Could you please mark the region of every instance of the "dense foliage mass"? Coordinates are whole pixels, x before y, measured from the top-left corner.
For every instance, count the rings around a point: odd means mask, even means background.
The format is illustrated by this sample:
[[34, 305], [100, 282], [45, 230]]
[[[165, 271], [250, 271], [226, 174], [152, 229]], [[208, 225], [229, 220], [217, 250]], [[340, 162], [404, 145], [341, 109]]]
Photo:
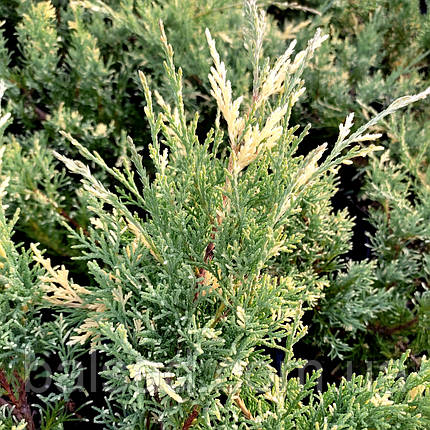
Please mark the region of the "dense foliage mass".
[[[430, 427], [430, 364], [426, 357], [430, 344], [430, 229], [430, 138], [427, 120], [429, 20], [422, 2], [374, 0], [291, 3], [216, 0], [151, 2], [143, 0], [69, 1], [4, 0], [0, 6], [0, 98], [0, 430], [71, 429], [76, 421], [80, 427], [115, 429], [425, 429]], [[317, 371], [303, 370], [308, 359]], [[93, 383], [98, 372], [102, 384]]]
[[[368, 224], [359, 225], [368, 232], [359, 236], [369, 249], [365, 254], [372, 266], [366, 269], [363, 262], [352, 273], [356, 280], [350, 276], [340, 278], [342, 292], [327, 295], [322, 303], [322, 312], [315, 315], [320, 327], [320, 345], [332, 355], [378, 360], [378, 356], [392, 357], [409, 348], [418, 356], [429, 349], [429, 322], [428, 317], [430, 294], [427, 287], [429, 252], [428, 208], [429, 194], [429, 145], [428, 102], [425, 101], [380, 122], [374, 129], [383, 135], [378, 142], [386, 147], [385, 152], [371, 158], [369, 163], [357, 162], [355, 168], [344, 173], [355, 177], [355, 183], [344, 183], [344, 193], [350, 201], [349, 206], [358, 217], [367, 220]], [[367, 120], [395, 97], [420, 91], [429, 86], [428, 58], [430, 21], [423, 3], [399, 0], [393, 1], [333, 1], [321, 16], [317, 15], [300, 34], [304, 39], [318, 27], [323, 27], [330, 36], [330, 43], [323, 45], [317, 54], [316, 61], [306, 70], [307, 96], [298, 112], [309, 119], [325, 138], [332, 136], [346, 111], [354, 111], [356, 120], [361, 122]], [[346, 306], [353, 306], [347, 317], [342, 310]], [[351, 194], [361, 187], [360, 200]]]

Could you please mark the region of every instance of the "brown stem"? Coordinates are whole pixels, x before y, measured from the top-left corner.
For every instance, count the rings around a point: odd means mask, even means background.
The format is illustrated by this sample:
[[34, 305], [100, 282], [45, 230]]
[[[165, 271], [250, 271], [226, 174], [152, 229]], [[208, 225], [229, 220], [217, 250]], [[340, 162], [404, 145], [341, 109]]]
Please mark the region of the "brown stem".
[[14, 372], [14, 376], [18, 382], [19, 386], [18, 390], [20, 411], [24, 418], [27, 423], [27, 430], [35, 430], [35, 426], [31, 409], [28, 403], [26, 388], [26, 381], [22, 378], [19, 375], [15, 370]]
[[248, 420], [252, 420], [253, 418], [251, 413], [243, 401], [240, 397], [241, 396], [237, 396], [234, 400], [235, 403], [240, 409], [244, 415]]
[[48, 117], [49, 114], [38, 107], [39, 106], [34, 105], [33, 108], [36, 115], [41, 122], [45, 121]]
[[61, 16], [61, 9], [60, 7], [56, 7], [56, 12], [57, 26], [60, 27], [62, 21]]
[[200, 407], [197, 405], [195, 405], [190, 415], [188, 416], [183, 425], [182, 430], [187, 430], [193, 425], [194, 421], [198, 416], [200, 411]]
[[418, 321], [418, 316], [415, 316], [413, 319], [405, 323], [401, 324], [391, 327], [385, 327], [381, 326], [378, 324], [376, 324], [372, 327], [374, 331], [375, 331], [381, 334], [390, 336], [391, 335], [395, 333], [411, 327], [415, 325]]
[[[215, 246], [213, 242], [210, 242], [207, 246], [205, 251], [204, 262], [205, 263], [206, 263], [210, 262], [213, 258], [213, 253]], [[202, 280], [198, 282], [197, 287], [202, 284], [206, 273], [206, 271], [204, 268], [200, 268], [197, 273], [197, 278], [203, 278]], [[194, 297], [194, 301], [196, 301], [198, 297], [199, 294], [197, 290]], [[211, 239], [215, 239], [215, 229], [214, 227], [214, 231], [211, 235]]]
[[7, 379], [4, 371], [0, 369], [0, 386], [5, 390], [10, 402], [8, 402], [4, 399], [0, 399], [0, 404], [7, 405], [11, 408], [14, 407], [12, 412], [18, 420], [25, 420], [27, 424], [27, 430], [35, 430], [35, 426], [32, 413], [28, 402], [26, 390], [26, 384], [24, 379], [20, 377], [16, 371], [13, 372], [13, 375], [16, 380], [18, 384], [18, 391], [16, 396], [10, 384]]
[[0, 386], [5, 390], [7, 395], [12, 403], [16, 405], [18, 401], [14, 394], [13, 390], [8, 381], [5, 372], [2, 370], [0, 370]]
[[219, 321], [227, 316], [229, 312], [229, 310], [226, 310], [224, 313], [225, 305], [224, 303], [221, 303], [216, 312], [214, 321], [211, 323], [210, 327], [213, 328], [214, 328]]
[[77, 222], [69, 216], [69, 215], [64, 209], [60, 208], [59, 207], [58, 212], [63, 218], [64, 218], [77, 230], [81, 229], [85, 236], [89, 236], [89, 232], [84, 228]]
[[58, 207], [56, 203], [45, 194], [37, 188], [33, 188], [33, 192], [40, 195], [42, 200], [47, 202], [52, 205], [56, 209], [57, 213], [65, 219], [71, 225], [77, 230], [82, 229], [83, 232], [85, 236], [89, 236], [89, 232], [78, 223], [77, 221], [70, 217], [70, 215], [62, 208]]
[[2, 398], [0, 398], [0, 406], [4, 406], [5, 405], [10, 408], [11, 408], [14, 406]]
[[201, 18], [205, 16], [213, 13], [222, 12], [226, 10], [239, 7], [237, 4], [232, 4], [234, 5], [229, 5], [221, 7], [216, 8], [212, 8], [208, 10], [206, 10], [196, 14], [196, 15], [192, 18], [196, 20]]
[[41, 122], [45, 121], [48, 117], [48, 113], [44, 111], [34, 104], [34, 101], [32, 97], [32, 90], [29, 90], [19, 82], [13, 79], [10, 79], [10, 83], [11, 82], [17, 86], [24, 94], [27, 100], [31, 105], [36, 115]]

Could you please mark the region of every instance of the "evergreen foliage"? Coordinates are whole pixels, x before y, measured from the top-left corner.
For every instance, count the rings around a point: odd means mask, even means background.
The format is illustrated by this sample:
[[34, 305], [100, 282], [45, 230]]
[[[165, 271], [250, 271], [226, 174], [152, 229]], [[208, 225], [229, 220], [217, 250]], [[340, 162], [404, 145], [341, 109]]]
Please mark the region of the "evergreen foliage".
[[[381, 351], [386, 358], [397, 357], [409, 347], [416, 356], [429, 353], [427, 311], [428, 295], [428, 205], [429, 151], [428, 102], [424, 101], [415, 107], [376, 124], [371, 130], [383, 134], [380, 143], [387, 148], [383, 156], [371, 157], [370, 164], [361, 159], [353, 169], [345, 170], [344, 175], [355, 176], [354, 182], [361, 184], [361, 201], [352, 195], [356, 212], [365, 211], [368, 223], [360, 226], [368, 229], [367, 238], [360, 236], [368, 248], [368, 267], [364, 260], [348, 275], [342, 275], [334, 282], [339, 285], [329, 292], [321, 303], [322, 312], [315, 312], [315, 333], [319, 333], [320, 345], [333, 356], [377, 360]], [[307, 94], [294, 120], [308, 118], [325, 139], [333, 135], [345, 111], [353, 111], [357, 119], [364, 121], [398, 96], [422, 90], [429, 85], [428, 70], [428, 48], [429, 16], [421, 11], [415, 2], [401, 0], [351, 1], [338, 0], [333, 2], [315, 1], [309, 3], [320, 11], [310, 21], [296, 15], [294, 24], [289, 24], [291, 28], [303, 28], [297, 34], [300, 46], [318, 26], [330, 34], [330, 41], [321, 47], [311, 65], [305, 72]], [[338, 310], [347, 304], [348, 299], [354, 298], [354, 310], [347, 313]], [[352, 193], [350, 181], [344, 188], [346, 193]], [[315, 136], [314, 140], [317, 144], [321, 137]]]
[[[240, 88], [246, 87], [250, 68], [246, 53], [242, 48], [243, 15], [241, 5], [230, 1], [188, 2], [186, 9], [178, 1], [162, 5], [145, 1], [112, 1], [108, 3], [77, 1], [21, 1], [5, 0], [0, 7], [0, 15], [5, 17], [0, 38], [0, 76], [8, 85], [8, 107], [14, 118], [13, 133], [6, 135], [8, 146], [3, 162], [5, 171], [21, 172], [11, 176], [10, 203], [11, 211], [20, 206], [22, 215], [17, 226], [28, 237], [44, 245], [52, 255], [66, 257], [73, 255], [70, 244], [59, 224], [64, 219], [76, 228], [86, 228], [89, 222], [85, 199], [76, 190], [76, 185], [57, 164], [52, 155], [52, 149], [68, 155], [77, 155], [68, 141], [59, 134], [59, 130], [67, 130], [88, 148], [106, 154], [109, 164], [121, 165], [126, 145], [126, 133], [133, 129], [137, 146], [146, 148], [149, 136], [147, 123], [142, 116], [143, 100], [140, 93], [136, 70], [144, 70], [168, 102], [170, 97], [163, 72], [161, 43], [157, 35], [159, 18], [165, 21], [184, 72], [184, 95], [187, 111], [214, 112], [214, 105], [208, 96], [209, 84], [207, 77], [209, 71], [208, 48], [202, 43], [205, 28], [210, 27], [215, 34], [220, 34], [220, 52], [227, 53], [234, 72], [234, 82]], [[279, 52], [283, 41], [275, 37], [276, 27], [268, 22], [267, 29], [270, 36], [266, 42], [273, 52]], [[208, 130], [209, 122], [201, 126]], [[17, 46], [8, 47], [14, 40]]]
[[[429, 349], [429, 293], [427, 150], [422, 114], [416, 107], [400, 111], [430, 94], [418, 74], [426, 41], [424, 20], [414, 49], [381, 31], [384, 2], [335, 2], [312, 22], [288, 29], [301, 37], [284, 47], [287, 31], [282, 31], [250, 0], [240, 9], [235, 2], [221, 1], [159, 4], [133, 0], [52, 2], [22, 0], [3, 2], [0, 11], [9, 15], [0, 40], [0, 95], [8, 100], [0, 116], [0, 386], [0, 429], [64, 429], [81, 415], [69, 405], [78, 386], [83, 357], [94, 351], [103, 359], [104, 400], [91, 425], [109, 429], [327, 429], [372, 428], [427, 429], [430, 425], [430, 364], [423, 354]], [[351, 250], [354, 221], [346, 209], [335, 211], [332, 201], [338, 190], [342, 167], [369, 156], [363, 195], [375, 203], [368, 216], [377, 233], [370, 236], [371, 259], [347, 262], [346, 254]], [[354, 375], [317, 393], [319, 370], [302, 379], [296, 376], [305, 363], [296, 347], [305, 340], [334, 357], [382, 359], [396, 357], [377, 375]], [[31, 400], [25, 386], [34, 380], [33, 372], [54, 358], [64, 365], [51, 375], [56, 388]], [[311, 130], [296, 113], [306, 118], [310, 106], [324, 131], [336, 126], [336, 137], [306, 152], [303, 148]], [[407, 51], [416, 61], [393, 77], [393, 50], [388, 53], [388, 66], [369, 51], [382, 49], [384, 37], [400, 52]], [[381, 102], [380, 94], [369, 90], [373, 84], [384, 92], [386, 109], [376, 113], [370, 98], [350, 99], [351, 84]], [[357, 65], [346, 88], [333, 83], [351, 65]], [[397, 143], [397, 150], [387, 150], [370, 142], [381, 138]], [[414, 78], [395, 91], [390, 89], [407, 72]], [[284, 357], [277, 370], [268, 351], [279, 351]], [[294, 11], [315, 14], [315, 3], [306, 8], [291, 5]], [[371, 82], [365, 90], [366, 68], [375, 68]], [[416, 369], [412, 370], [406, 347], [412, 348]], [[17, 51], [10, 50], [10, 38], [16, 38]], [[313, 318], [308, 332], [305, 311]]]

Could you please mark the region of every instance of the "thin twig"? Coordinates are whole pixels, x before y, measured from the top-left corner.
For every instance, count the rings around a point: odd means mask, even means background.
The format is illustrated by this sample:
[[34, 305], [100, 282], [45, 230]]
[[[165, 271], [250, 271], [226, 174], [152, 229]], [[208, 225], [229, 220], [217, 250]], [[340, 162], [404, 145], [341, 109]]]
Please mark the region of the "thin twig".
[[244, 415], [248, 420], [253, 420], [253, 417], [251, 413], [243, 401], [240, 397], [241, 396], [238, 396], [234, 398], [234, 401], [236, 405], [237, 405]]
[[193, 424], [195, 420], [198, 416], [200, 411], [200, 407], [197, 405], [195, 405], [190, 415], [188, 416], [183, 425], [182, 430], [188, 430]]
[[381, 326], [378, 324], [373, 325], [372, 327], [373, 331], [374, 331], [383, 335], [387, 335], [389, 336], [408, 328], [409, 328], [415, 325], [418, 321], [418, 316], [415, 316], [413, 319], [405, 323], [401, 324], [391, 327], [385, 327]]
[[12, 373], [18, 384], [18, 391], [16, 396], [13, 389], [8, 381], [4, 371], [0, 369], [0, 385], [6, 392], [7, 397], [9, 398], [10, 402], [0, 398], [0, 405], [7, 405], [18, 420], [25, 420], [27, 424], [27, 430], [35, 430], [35, 426], [31, 409], [28, 403], [25, 380], [19, 376], [16, 370]]
[[271, 5], [274, 6], [278, 7], [280, 9], [288, 9], [299, 10], [312, 13], [321, 17], [322, 13], [316, 9], [309, 7], [301, 5], [296, 2], [291, 3], [287, 2], [270, 2]]

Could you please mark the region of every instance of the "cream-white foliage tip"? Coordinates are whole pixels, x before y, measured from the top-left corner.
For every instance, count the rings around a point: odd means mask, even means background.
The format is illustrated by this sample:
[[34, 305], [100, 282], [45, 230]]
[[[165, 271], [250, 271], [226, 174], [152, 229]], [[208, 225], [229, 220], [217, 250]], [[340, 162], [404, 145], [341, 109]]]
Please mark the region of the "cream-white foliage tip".
[[384, 406], [390, 406], [394, 403], [390, 398], [391, 393], [387, 392], [382, 395], [381, 397], [379, 393], [375, 393], [373, 397], [370, 399], [370, 403], [377, 407]]
[[73, 160], [66, 157], [62, 155], [55, 151], [53, 151], [54, 156], [64, 163], [67, 169], [74, 173], [82, 176], [82, 177], [90, 180], [90, 184], [81, 179], [84, 189], [97, 198], [105, 201], [109, 200], [110, 195], [108, 191], [101, 182], [94, 178], [88, 166], [79, 160]]
[[[249, 126], [249, 118], [240, 115], [240, 107], [244, 97], [233, 99], [231, 83], [227, 78], [226, 68], [217, 51], [215, 42], [207, 28], [206, 35], [210, 51], [214, 64], [209, 75], [209, 79], [211, 86], [211, 92], [227, 124], [228, 133], [232, 151], [231, 164], [231, 171], [236, 175], [257, 158], [263, 151], [272, 149], [281, 137], [284, 130], [281, 123], [290, 106], [294, 105], [305, 90], [301, 81], [299, 87], [292, 92], [287, 102], [273, 111], [267, 119], [262, 129], [257, 125]], [[294, 51], [296, 44], [295, 40], [291, 43], [285, 52], [267, 72], [254, 90], [252, 105], [252, 113], [261, 108], [270, 97], [283, 91], [287, 75], [293, 75], [313, 54], [316, 49], [329, 37], [322, 34], [319, 28], [308, 44], [307, 48], [296, 55], [293, 64], [290, 59]], [[345, 131], [346, 135], [350, 132], [348, 127]]]
[[316, 49], [320, 47], [324, 41], [328, 39], [329, 35], [323, 35], [320, 28], [318, 28], [313, 38], [309, 40], [307, 48], [305, 50], [301, 51], [297, 54], [291, 67], [289, 71], [292, 75], [293, 74], [302, 67], [306, 60], [312, 57]]
[[227, 81], [225, 64], [221, 61], [218, 53], [216, 49], [215, 41], [211, 37], [210, 31], [206, 29], [206, 35], [210, 51], [214, 64], [211, 68], [211, 72], [208, 77], [212, 88], [211, 93], [217, 102], [218, 108], [222, 113], [227, 123], [229, 136], [232, 147], [235, 148], [237, 143], [237, 139], [244, 126], [244, 121], [239, 116], [239, 109], [244, 97], [240, 97], [233, 101], [232, 94], [231, 83], [228, 79]]
[[285, 79], [288, 72], [291, 72], [290, 68], [291, 66], [290, 62], [290, 58], [293, 52], [296, 45], [296, 40], [293, 40], [283, 55], [279, 57], [272, 69], [269, 72], [261, 85], [261, 87], [256, 101], [255, 102], [255, 107], [257, 108], [263, 104], [270, 96], [280, 93], [284, 85]]
[[316, 148], [312, 154], [310, 154], [309, 158], [302, 169], [301, 168], [300, 174], [297, 180], [296, 187], [299, 187], [308, 183], [312, 178], [318, 169], [318, 162], [327, 148], [327, 143], [324, 143]]
[[4, 126], [9, 119], [10, 119], [11, 115], [10, 113], [6, 113], [4, 116], [0, 117], [0, 129]]
[[17, 425], [12, 425], [11, 430], [26, 430], [27, 428], [27, 424], [23, 418]]
[[69, 272], [64, 266], [58, 267], [52, 267], [50, 259], [43, 257], [41, 251], [38, 249], [37, 244], [31, 243], [30, 247], [33, 253], [33, 259], [45, 269], [46, 273], [39, 278], [42, 282], [41, 287], [46, 294], [45, 299], [52, 304], [62, 306], [73, 308], [85, 308], [99, 312], [103, 312], [106, 308], [102, 302], [95, 301], [91, 304], [86, 304], [83, 297], [86, 296], [91, 296], [91, 291], [84, 287], [72, 282], [69, 278]]
[[6, 190], [9, 184], [10, 178], [11, 177], [6, 177], [0, 184], [0, 201], [6, 194]]
[[[372, 118], [365, 124], [363, 125], [348, 138], [346, 140], [345, 138], [350, 132], [352, 125], [353, 114], [349, 114], [345, 122], [339, 126], [339, 136], [337, 144], [340, 144], [344, 140], [344, 144], [349, 144], [353, 142], [358, 142], [372, 140], [380, 137], [380, 134], [362, 134], [377, 123], [383, 118], [406, 106], [426, 98], [430, 95], [430, 87], [429, 87], [417, 95], [409, 95], [398, 98], [388, 106], [388, 108], [379, 113]], [[383, 149], [382, 147], [373, 147], [371, 151]]]
[[430, 95], [430, 87], [427, 88], [427, 89], [418, 94], [414, 95], [409, 95], [396, 99], [393, 103], [389, 105], [386, 111], [389, 114], [397, 110], [417, 101], [422, 100], [426, 98]]
[[342, 141], [348, 136], [352, 127], [354, 123], [353, 124], [354, 113], [350, 113], [346, 118], [345, 123], [341, 124], [339, 124], [339, 140]]
[[[0, 117], [0, 130], [7, 122], [10, 119], [11, 115], [10, 113], [6, 113], [6, 114]], [[0, 101], [1, 101], [7, 88], [6, 83], [3, 81], [5, 80], [0, 80]], [[0, 114], [1, 112], [1, 105], [0, 107]]]
[[7, 88], [6, 84], [4, 80], [0, 80], [0, 100], [3, 97], [5, 92]]
[[175, 374], [171, 372], [163, 372], [160, 370], [164, 367], [163, 363], [152, 362], [145, 360], [141, 360], [136, 363], [127, 366], [131, 379], [137, 381], [145, 380], [147, 389], [151, 396], [154, 396], [158, 390], [167, 395], [179, 403], [183, 402], [181, 396], [177, 394], [169, 384], [168, 381], [175, 377]]
[[253, 127], [249, 127], [243, 139], [243, 143], [238, 152], [234, 165], [233, 172], [237, 174], [257, 158], [260, 153], [267, 149], [273, 148], [281, 136], [283, 131], [283, 127], [279, 123], [285, 115], [288, 109], [288, 104], [273, 111], [267, 120], [265, 125], [261, 131], [257, 125]]

